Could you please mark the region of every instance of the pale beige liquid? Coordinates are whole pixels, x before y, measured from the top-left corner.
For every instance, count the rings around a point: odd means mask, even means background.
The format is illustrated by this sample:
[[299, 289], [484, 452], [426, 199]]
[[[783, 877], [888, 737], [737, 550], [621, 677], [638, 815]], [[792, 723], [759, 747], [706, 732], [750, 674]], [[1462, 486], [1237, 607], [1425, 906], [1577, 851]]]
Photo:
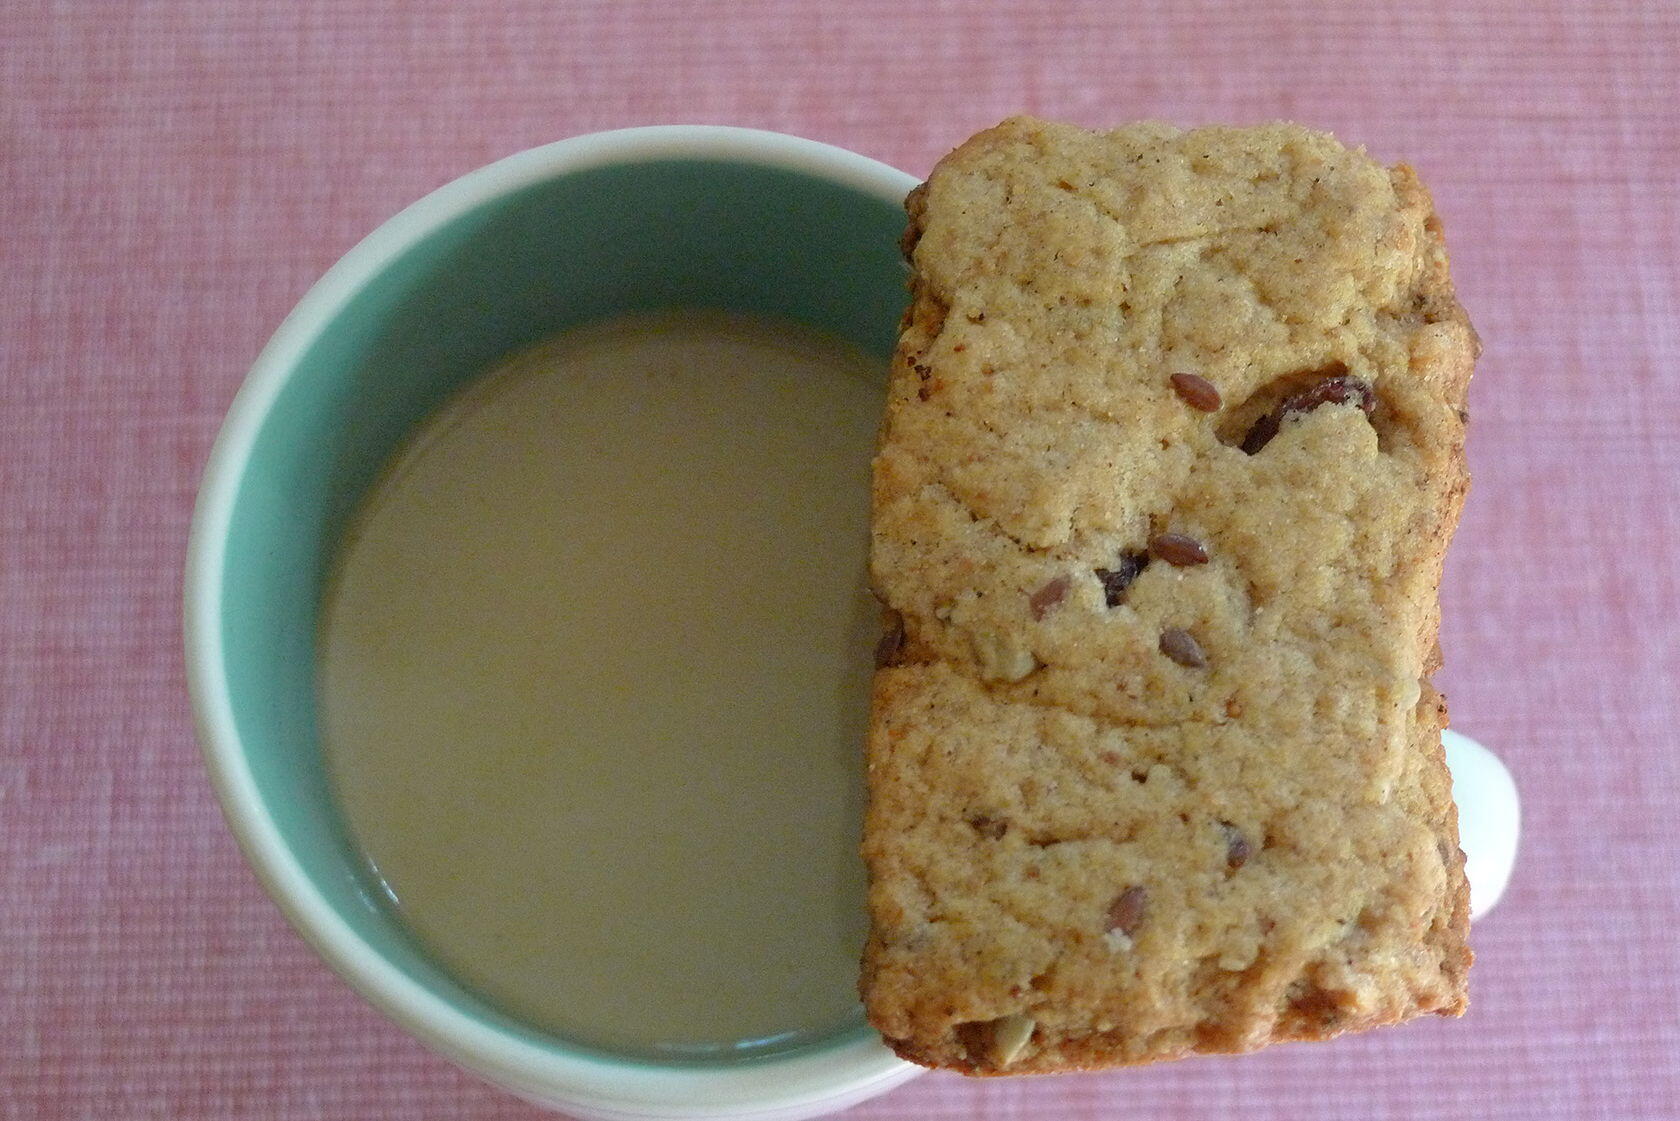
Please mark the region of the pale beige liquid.
[[861, 806], [860, 757], [877, 612], [865, 589], [869, 457], [883, 397], [880, 367], [837, 342], [785, 325], [706, 313], [664, 313], [573, 331], [494, 372], [432, 419], [374, 489], [346, 544], [327, 598], [319, 648], [320, 728], [332, 780], [352, 831], [420, 940], [450, 971], [512, 1015], [585, 1043], [642, 1053], [747, 1048], [803, 1039], [855, 1020], [863, 883], [855, 846]]

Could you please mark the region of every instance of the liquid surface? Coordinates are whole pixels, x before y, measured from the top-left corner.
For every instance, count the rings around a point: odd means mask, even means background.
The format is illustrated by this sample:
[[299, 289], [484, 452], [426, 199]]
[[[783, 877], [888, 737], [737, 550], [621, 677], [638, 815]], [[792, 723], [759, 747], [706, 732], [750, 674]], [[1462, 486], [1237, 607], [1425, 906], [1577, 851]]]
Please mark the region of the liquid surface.
[[586, 1044], [638, 1053], [733, 1053], [819, 1035], [858, 1020], [855, 977], [863, 936], [863, 876], [855, 848], [862, 801], [860, 766], [877, 611], [865, 588], [869, 462], [883, 395], [880, 367], [838, 342], [784, 324], [693, 311], [627, 319], [570, 332], [495, 371], [433, 417], [374, 488], [340, 557], [324, 611], [318, 658], [321, 732], [330, 775], [352, 831], [423, 945], [458, 978], [519, 1019]]

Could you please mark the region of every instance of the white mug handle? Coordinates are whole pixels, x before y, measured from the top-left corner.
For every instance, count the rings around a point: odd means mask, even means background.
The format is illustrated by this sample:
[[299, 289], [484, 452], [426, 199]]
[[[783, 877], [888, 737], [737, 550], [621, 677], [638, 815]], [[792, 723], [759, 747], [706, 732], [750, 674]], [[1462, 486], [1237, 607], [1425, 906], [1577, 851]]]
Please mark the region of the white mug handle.
[[1466, 856], [1466, 874], [1470, 887], [1471, 919], [1483, 918], [1497, 903], [1505, 890], [1514, 865], [1520, 836], [1520, 800], [1510, 772], [1495, 754], [1473, 739], [1449, 729], [1442, 733], [1447, 763], [1451, 774], [1453, 795], [1459, 810], [1460, 845]]

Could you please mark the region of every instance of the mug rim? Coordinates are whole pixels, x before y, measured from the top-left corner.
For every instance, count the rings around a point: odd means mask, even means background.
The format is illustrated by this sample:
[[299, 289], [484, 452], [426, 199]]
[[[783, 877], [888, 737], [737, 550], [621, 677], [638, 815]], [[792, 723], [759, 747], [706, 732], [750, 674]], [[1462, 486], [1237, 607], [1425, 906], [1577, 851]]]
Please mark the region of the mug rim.
[[312, 285], [261, 350], [230, 405], [208, 457], [189, 530], [184, 586], [184, 652], [197, 736], [222, 811], [251, 868], [291, 924], [326, 962], [381, 1012], [434, 1050], [519, 1094], [598, 1111], [602, 1117], [776, 1116], [843, 1100], [848, 1104], [908, 1079], [922, 1070], [897, 1057], [876, 1038], [853, 1032], [801, 1049], [721, 1067], [701, 1067], [595, 1053], [557, 1041], [546, 1045], [523, 1039], [473, 1015], [396, 967], [339, 917], [289, 848], [255, 781], [235, 720], [223, 652], [219, 609], [231, 517], [256, 439], [301, 358], [358, 293], [425, 238], [470, 211], [540, 182], [593, 169], [669, 160], [717, 160], [798, 172], [898, 205], [917, 179], [880, 161], [824, 143], [776, 132], [719, 125], [655, 125], [586, 134], [525, 150], [469, 172], [413, 202], [362, 239]]

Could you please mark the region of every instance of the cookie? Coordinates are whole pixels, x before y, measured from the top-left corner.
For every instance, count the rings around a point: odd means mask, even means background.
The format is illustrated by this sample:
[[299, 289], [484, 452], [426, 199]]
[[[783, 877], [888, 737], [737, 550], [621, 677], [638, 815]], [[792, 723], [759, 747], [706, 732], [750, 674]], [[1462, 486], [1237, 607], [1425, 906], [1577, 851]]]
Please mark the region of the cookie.
[[1100, 133], [1020, 117], [974, 137], [943, 160], [908, 200], [912, 297], [894, 362], [873, 485], [872, 578], [891, 620], [874, 686], [864, 841], [871, 923], [860, 984], [871, 1022], [903, 1057], [976, 1075], [1099, 1068], [1315, 1039], [1466, 1007], [1468, 897], [1441, 737], [1446, 707], [1435, 689], [1440, 563], [1465, 495], [1465, 391], [1479, 344], [1454, 294], [1432, 200], [1408, 167], [1385, 168], [1327, 135], [1286, 124], [1184, 131], [1150, 123]]

